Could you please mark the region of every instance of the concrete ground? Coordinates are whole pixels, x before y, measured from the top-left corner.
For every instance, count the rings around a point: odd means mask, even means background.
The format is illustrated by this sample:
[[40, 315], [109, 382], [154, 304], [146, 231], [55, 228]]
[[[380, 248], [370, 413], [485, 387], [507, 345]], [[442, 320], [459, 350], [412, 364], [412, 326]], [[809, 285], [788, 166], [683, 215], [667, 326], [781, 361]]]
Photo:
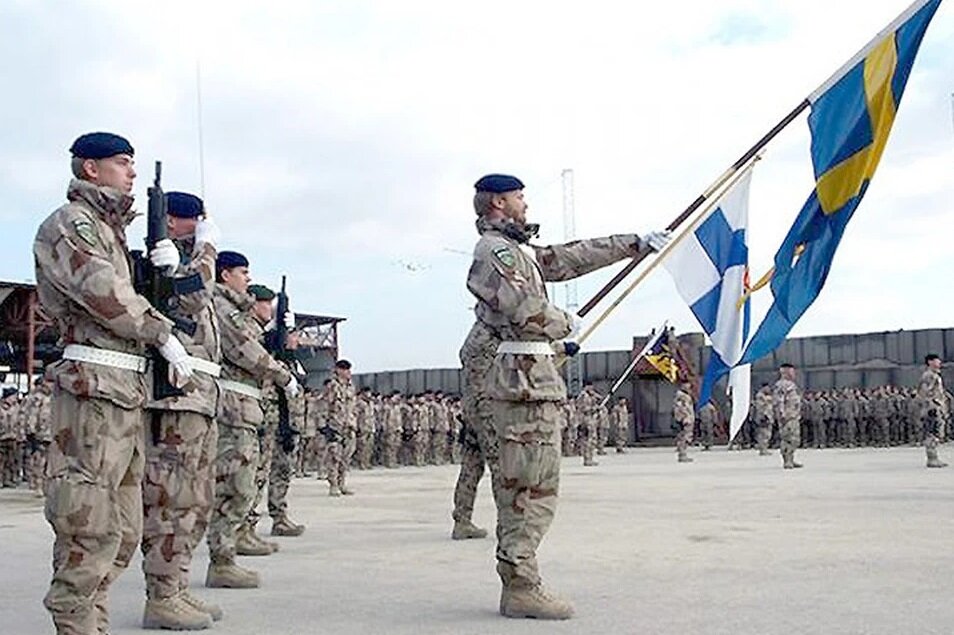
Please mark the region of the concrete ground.
[[[449, 511], [456, 466], [353, 472], [354, 497], [328, 498], [326, 485], [312, 479], [295, 481], [291, 495], [293, 517], [309, 526], [303, 537], [280, 539], [282, 551], [267, 558], [243, 558], [243, 564], [261, 570], [265, 585], [259, 590], [206, 590], [202, 585], [208, 558], [203, 547], [193, 574], [194, 590], [222, 605], [227, 615], [212, 632], [239, 634], [386, 633], [430, 634], [555, 633], [909, 634], [954, 633], [954, 543], [954, 468], [927, 471], [920, 448], [799, 451], [805, 470], [782, 471], [779, 456], [759, 457], [753, 452], [693, 452], [694, 464], [677, 464], [671, 450], [659, 448], [600, 457], [601, 466], [583, 469], [579, 459], [565, 459], [560, 509], [539, 555], [546, 581], [576, 604], [577, 618], [563, 623], [506, 620], [496, 614], [499, 589], [494, 569], [492, 539], [451, 542]], [[51, 533], [42, 517], [41, 502], [24, 491], [2, 490], [0, 500], [0, 634], [27, 635], [53, 632], [41, 600], [48, 584]], [[141, 633], [142, 583], [138, 559], [113, 587], [113, 635]], [[486, 477], [478, 495], [477, 524], [491, 527], [494, 514]]]

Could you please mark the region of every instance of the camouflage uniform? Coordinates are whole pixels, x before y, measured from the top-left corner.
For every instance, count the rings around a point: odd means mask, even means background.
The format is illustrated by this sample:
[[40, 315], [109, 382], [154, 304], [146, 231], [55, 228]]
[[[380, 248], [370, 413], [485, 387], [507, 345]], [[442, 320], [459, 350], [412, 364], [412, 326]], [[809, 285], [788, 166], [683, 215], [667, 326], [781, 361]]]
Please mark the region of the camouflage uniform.
[[395, 394], [383, 405], [383, 429], [382, 433], [383, 455], [383, 464], [389, 468], [395, 468], [399, 466], [399, 456], [402, 440], [402, 407], [400, 403], [400, 395]]
[[615, 433], [615, 445], [617, 453], [624, 453], [628, 441], [629, 423], [629, 413], [627, 405], [624, 401], [619, 401], [614, 407], [612, 411], [612, 416]]
[[939, 460], [937, 450], [938, 444], [944, 441], [944, 423], [947, 416], [948, 404], [940, 373], [932, 368], [927, 368], [922, 375], [917, 390], [917, 399], [921, 424], [924, 435], [924, 443], [928, 467], [942, 467], [947, 465]]
[[346, 480], [351, 457], [354, 451], [356, 422], [355, 417], [355, 392], [351, 382], [334, 373], [325, 391], [328, 408], [328, 418], [325, 426], [330, 429], [326, 452], [326, 466], [330, 493], [333, 495], [351, 493], [346, 486]]
[[17, 461], [16, 456], [19, 450], [17, 439], [19, 423], [18, 418], [18, 409], [13, 398], [8, 398], [0, 401], [0, 476], [3, 488], [18, 487], [20, 476], [17, 469]]
[[374, 448], [374, 406], [368, 394], [363, 392], [358, 395], [355, 404], [356, 433], [355, 466], [359, 469], [366, 470], [371, 468], [372, 455]]
[[[265, 422], [273, 438], [273, 453], [268, 476], [267, 502], [268, 512], [273, 522], [273, 534], [275, 534], [275, 523], [281, 524], [287, 521], [287, 494], [292, 478], [297, 457], [295, 449], [288, 450], [283, 447], [279, 435], [279, 418], [280, 414], [278, 393], [282, 389], [275, 386], [274, 381], [268, 381], [263, 392], [263, 398]], [[300, 433], [305, 427], [305, 395], [301, 393], [293, 398], [286, 397], [290, 427], [293, 432]], [[299, 436], [297, 445], [301, 444], [303, 439]]]
[[780, 447], [784, 468], [801, 467], [794, 459], [795, 449], [799, 446], [800, 440], [801, 397], [796, 384], [790, 380], [781, 377], [773, 386], [772, 396], [775, 418], [779, 425], [780, 437]]
[[692, 462], [687, 453], [688, 448], [692, 441], [695, 422], [694, 402], [690, 394], [681, 388], [675, 394], [673, 406], [673, 418], [677, 429], [676, 434], [676, 443], [678, 462]]
[[775, 422], [774, 408], [772, 400], [772, 388], [769, 386], [764, 386], [756, 393], [754, 401], [755, 423], [755, 430], [756, 442], [760, 455], [769, 455], [769, 445], [772, 434], [772, 429]]
[[[559, 488], [561, 403], [566, 399], [566, 387], [550, 354], [497, 353], [483, 385], [493, 403], [493, 419], [499, 444], [500, 486], [497, 497], [498, 572], [504, 586], [500, 609], [505, 615], [509, 601], [522, 594], [542, 597], [567, 618], [573, 609], [543, 593], [535, 553], [555, 514]], [[468, 274], [467, 287], [478, 300], [475, 310], [478, 323], [494, 338], [528, 347], [536, 344], [540, 349], [571, 334], [572, 317], [548, 301], [544, 281], [568, 280], [637, 253], [639, 236], [623, 235], [547, 247], [526, 246], [514, 239], [503, 222], [480, 218], [477, 223], [481, 237], [475, 248], [473, 263]]]
[[599, 407], [602, 397], [592, 386], [585, 386], [576, 399], [576, 410], [579, 418], [578, 435], [584, 467], [598, 464], [594, 460], [594, 452], [597, 446]]
[[563, 416], [561, 422], [561, 437], [562, 455], [566, 457], [575, 455], [577, 436], [575, 399], [568, 399], [564, 405]]
[[309, 393], [304, 397], [304, 405], [303, 426], [299, 440], [296, 458], [296, 475], [301, 476], [307, 476], [310, 469], [314, 468], [314, 459], [315, 439], [317, 434], [316, 419], [313, 415], [314, 403], [314, 398], [313, 394]]
[[715, 406], [712, 402], [708, 402], [699, 410], [700, 429], [702, 438], [703, 450], [709, 450], [713, 444], [713, 438], [714, 428], [718, 415]]
[[[258, 428], [265, 421], [260, 399], [231, 389], [226, 382], [220, 398], [217, 451], [215, 465], [216, 478], [214, 506], [208, 533], [208, 541], [211, 564], [226, 566], [234, 564], [237, 532], [251, 510], [256, 494], [255, 476], [259, 458]], [[283, 387], [293, 379], [289, 371], [271, 356], [261, 343], [263, 334], [261, 325], [249, 312], [254, 302], [251, 295], [241, 294], [222, 284], [216, 284], [214, 303], [220, 329], [222, 354], [222, 379], [244, 385], [253, 392], [261, 389], [262, 382], [271, 379]]]
[[[142, 536], [143, 408], [146, 393], [144, 373], [113, 366], [63, 359], [48, 370], [54, 383], [51, 430], [53, 439], [48, 456], [45, 515], [55, 534], [52, 583], [44, 601], [60, 634], [108, 632], [107, 594], [110, 585], [128, 565]], [[38, 298], [46, 313], [54, 319], [63, 345], [76, 344], [134, 355], [143, 355], [146, 345], [159, 347], [169, 339], [173, 325], [133, 289], [125, 229], [133, 219], [132, 198], [116, 190], [73, 179], [67, 193], [68, 202], [40, 225], [34, 246]]]
[[44, 382], [31, 393], [28, 407], [24, 404], [25, 421], [28, 441], [30, 448], [28, 471], [28, 479], [30, 487], [35, 491], [42, 493], [45, 481], [45, 471], [49, 446], [52, 440], [51, 431], [51, 416], [52, 392], [50, 386]]
[[[202, 372], [195, 372], [189, 390], [182, 395], [156, 400], [151, 386], [152, 374], [147, 375], [147, 433], [145, 437], [145, 470], [142, 487], [144, 525], [141, 546], [147, 598], [154, 599], [172, 598], [188, 587], [193, 552], [203, 538], [209, 521], [214, 493], [214, 467], [217, 430], [214, 422], [219, 392], [215, 378]], [[175, 314], [177, 318], [194, 322], [196, 329], [194, 335], [176, 332], [190, 356], [217, 364], [220, 360], [219, 326], [212, 305], [215, 276], [216, 249], [208, 244], [195, 245], [192, 239], [180, 241], [178, 245], [183, 260], [175, 274], [176, 278], [192, 278], [197, 282], [195, 291], [177, 296]]]

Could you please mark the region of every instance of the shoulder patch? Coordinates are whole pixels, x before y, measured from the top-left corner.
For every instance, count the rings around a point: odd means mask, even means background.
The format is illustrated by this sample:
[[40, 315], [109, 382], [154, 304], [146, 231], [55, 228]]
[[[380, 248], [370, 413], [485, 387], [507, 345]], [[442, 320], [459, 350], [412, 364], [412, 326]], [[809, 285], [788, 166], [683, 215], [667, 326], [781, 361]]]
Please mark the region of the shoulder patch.
[[99, 239], [97, 230], [91, 221], [84, 218], [73, 220], [73, 228], [77, 235], [85, 242], [91, 246], [97, 245]]
[[501, 246], [493, 249], [492, 252], [494, 256], [501, 264], [510, 269], [514, 268], [516, 264], [516, 260], [514, 255], [508, 247]]

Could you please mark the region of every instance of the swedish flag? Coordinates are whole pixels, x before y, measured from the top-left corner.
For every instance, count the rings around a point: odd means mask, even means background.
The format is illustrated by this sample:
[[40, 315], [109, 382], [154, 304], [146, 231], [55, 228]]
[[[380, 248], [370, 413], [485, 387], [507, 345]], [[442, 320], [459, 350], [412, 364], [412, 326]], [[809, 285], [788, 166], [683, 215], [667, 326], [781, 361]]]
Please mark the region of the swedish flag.
[[888, 139], [897, 110], [923, 36], [941, 0], [919, 0], [810, 97], [811, 111], [809, 118], [811, 149], [816, 185], [775, 256], [775, 267], [771, 282], [774, 302], [743, 355], [742, 364], [754, 361], [775, 349], [815, 299], [824, 285], [835, 252], [847, 225], [863, 197], [874, 174]]
[[645, 358], [659, 373], [673, 383], [677, 381], [679, 367], [673, 356], [670, 339], [670, 330], [666, 329], [653, 345], [646, 353]]

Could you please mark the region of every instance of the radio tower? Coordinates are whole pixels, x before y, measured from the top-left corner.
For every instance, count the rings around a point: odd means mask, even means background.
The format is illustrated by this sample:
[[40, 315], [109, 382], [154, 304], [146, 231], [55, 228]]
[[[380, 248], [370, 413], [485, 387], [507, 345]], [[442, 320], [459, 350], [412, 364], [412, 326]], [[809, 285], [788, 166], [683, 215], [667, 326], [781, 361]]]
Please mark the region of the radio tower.
[[[563, 206], [564, 238], [566, 242], [576, 239], [575, 222], [574, 193], [574, 175], [572, 169], [563, 169], [562, 174]], [[575, 396], [582, 390], [583, 376], [583, 362], [582, 355], [578, 355], [569, 359], [566, 365], [566, 382], [569, 396]], [[574, 316], [578, 308], [578, 294], [577, 283], [574, 279], [565, 283], [565, 310]]]

